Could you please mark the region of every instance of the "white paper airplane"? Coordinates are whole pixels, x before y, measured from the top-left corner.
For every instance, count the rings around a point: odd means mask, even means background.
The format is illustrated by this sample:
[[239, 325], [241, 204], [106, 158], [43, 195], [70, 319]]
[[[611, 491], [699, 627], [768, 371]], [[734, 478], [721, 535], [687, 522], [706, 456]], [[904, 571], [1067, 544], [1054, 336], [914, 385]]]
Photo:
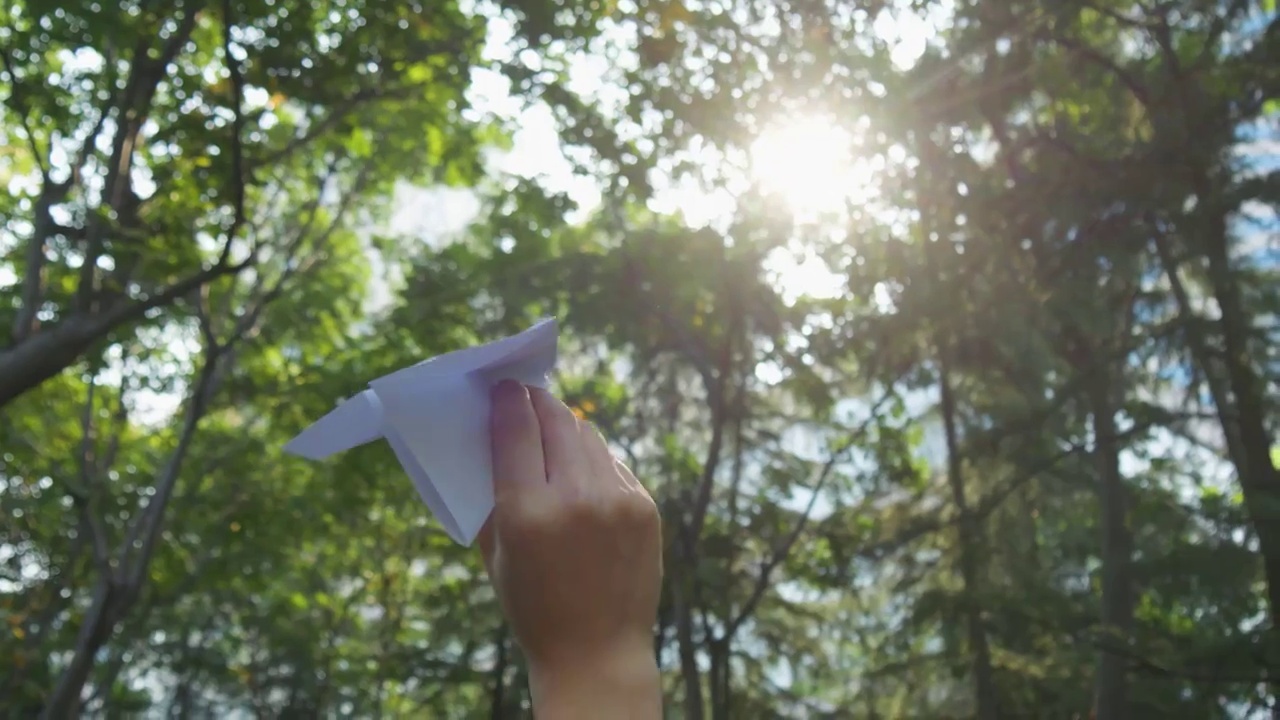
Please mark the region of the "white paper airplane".
[[473, 542], [494, 506], [489, 424], [491, 387], [505, 378], [544, 388], [557, 358], [558, 327], [555, 318], [548, 318], [520, 333], [488, 344], [445, 354], [371, 381], [368, 389], [348, 399], [290, 441], [284, 451], [315, 460], [385, 437], [424, 501], [454, 540], [468, 546]]

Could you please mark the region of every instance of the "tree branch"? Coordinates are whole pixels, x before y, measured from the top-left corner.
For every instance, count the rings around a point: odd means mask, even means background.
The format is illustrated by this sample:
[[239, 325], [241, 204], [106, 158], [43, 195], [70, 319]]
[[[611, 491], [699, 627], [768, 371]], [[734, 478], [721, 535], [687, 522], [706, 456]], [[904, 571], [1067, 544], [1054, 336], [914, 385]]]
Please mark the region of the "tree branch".
[[49, 181], [49, 169], [45, 162], [45, 154], [40, 150], [30, 124], [27, 109], [19, 104], [19, 100], [23, 95], [19, 86], [19, 77], [13, 65], [8, 52], [0, 52], [0, 60], [10, 79], [10, 90], [9, 97], [6, 103], [16, 114], [34, 161], [39, 171], [42, 180], [46, 185]]
[[231, 30], [234, 25], [233, 13], [231, 0], [222, 0], [223, 20], [223, 51], [231, 81], [233, 109], [231, 147], [233, 214], [231, 229], [228, 233], [228, 242], [224, 245], [218, 261], [219, 265], [226, 263], [230, 252], [231, 242], [246, 219], [246, 181], [242, 135], [244, 122], [243, 111], [244, 80], [238, 61], [234, 58], [231, 48], [232, 41]]
[[793, 547], [807, 526], [817, 501], [835, 467], [852, 447], [866, 436], [868, 430], [875, 421], [879, 410], [893, 393], [885, 393], [871, 408], [865, 421], [831, 454], [823, 465], [815, 469], [814, 478], [808, 483], [812, 486], [810, 499], [792, 529], [776, 547], [771, 555], [763, 564], [752, 592], [737, 615], [731, 620], [721, 639], [726, 643], [730, 641], [743, 623], [755, 610], [768, 590], [773, 572], [789, 555]]
[[[103, 189], [103, 204], [118, 215], [123, 215], [125, 196], [132, 195], [130, 174], [137, 138], [147, 118], [156, 91], [168, 67], [189, 39], [195, 27], [201, 2], [192, 0], [176, 30], [168, 39], [155, 60], [149, 58], [150, 45], [141, 38], [135, 48], [129, 78], [119, 104], [111, 158], [107, 166]], [[97, 265], [102, 252], [107, 231], [107, 222], [100, 212], [90, 216], [90, 227], [86, 241], [76, 294], [77, 307], [82, 312], [91, 312], [98, 298]]]

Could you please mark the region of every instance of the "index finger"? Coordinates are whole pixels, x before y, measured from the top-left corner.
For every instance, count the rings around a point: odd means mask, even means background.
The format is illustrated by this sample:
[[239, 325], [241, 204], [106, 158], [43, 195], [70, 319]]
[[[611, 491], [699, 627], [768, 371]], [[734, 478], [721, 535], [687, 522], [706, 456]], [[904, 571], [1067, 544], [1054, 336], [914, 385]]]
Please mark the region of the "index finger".
[[582, 482], [589, 479], [590, 473], [586, 468], [587, 461], [583, 456], [582, 439], [577, 418], [568, 407], [544, 389], [532, 386], [529, 390], [529, 396], [533, 410], [537, 416], [542, 435], [542, 445], [548, 483], [559, 486], [563, 490], [576, 486], [580, 489]]
[[525, 386], [515, 380], [504, 380], [493, 388], [491, 395], [490, 435], [495, 503], [500, 505], [514, 494], [545, 486], [547, 482], [539, 420]]

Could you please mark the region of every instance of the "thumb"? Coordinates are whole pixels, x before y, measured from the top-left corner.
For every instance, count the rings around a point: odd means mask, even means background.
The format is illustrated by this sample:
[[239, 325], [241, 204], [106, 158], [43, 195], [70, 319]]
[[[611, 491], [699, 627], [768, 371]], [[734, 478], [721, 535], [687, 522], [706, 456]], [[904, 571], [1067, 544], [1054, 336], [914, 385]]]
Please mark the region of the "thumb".
[[503, 380], [492, 389], [490, 427], [492, 467], [495, 504], [500, 508], [507, 502], [533, 488], [547, 486], [541, 427], [527, 388], [519, 383], [511, 380]]

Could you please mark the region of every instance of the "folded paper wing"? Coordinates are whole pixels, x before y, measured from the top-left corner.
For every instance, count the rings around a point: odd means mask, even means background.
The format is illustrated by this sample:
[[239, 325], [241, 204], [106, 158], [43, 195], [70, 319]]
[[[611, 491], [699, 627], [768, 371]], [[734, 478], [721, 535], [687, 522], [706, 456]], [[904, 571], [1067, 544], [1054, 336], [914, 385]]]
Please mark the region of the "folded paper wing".
[[471, 545], [494, 505], [489, 428], [490, 390], [499, 380], [514, 379], [527, 385], [544, 386], [557, 358], [558, 328], [555, 319], [547, 319], [518, 334], [488, 344], [442, 355], [371, 381], [367, 390], [350, 398], [295, 437], [284, 448], [286, 452], [315, 460], [385, 437], [422, 498], [452, 538], [463, 545]]

